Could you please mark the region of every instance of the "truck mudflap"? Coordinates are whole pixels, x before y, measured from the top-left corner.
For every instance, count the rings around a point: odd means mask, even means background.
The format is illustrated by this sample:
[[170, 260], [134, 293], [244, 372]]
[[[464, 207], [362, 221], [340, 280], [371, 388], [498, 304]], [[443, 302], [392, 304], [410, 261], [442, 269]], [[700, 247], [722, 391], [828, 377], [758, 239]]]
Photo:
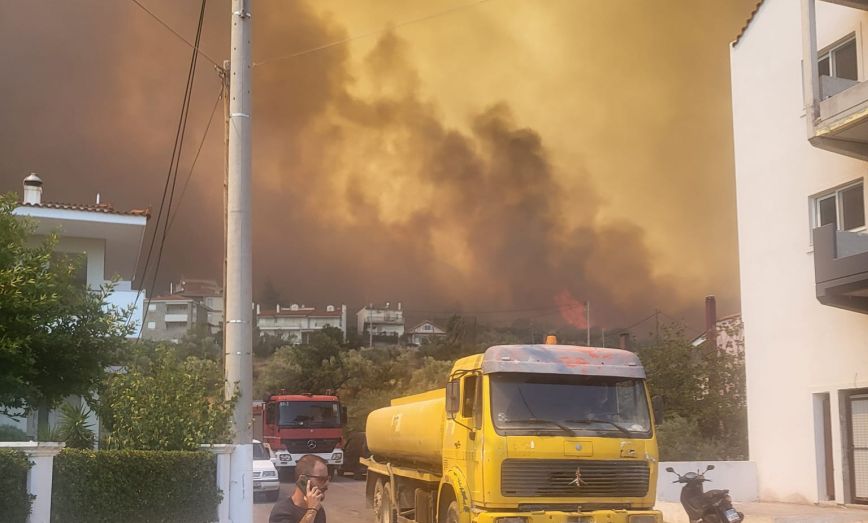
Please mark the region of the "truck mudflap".
[[596, 510], [598, 511], [582, 512], [540, 511], [532, 512], [474, 512], [471, 517], [471, 523], [563, 523], [663, 523], [663, 517], [661, 512], [653, 510], [644, 511], [624, 510]]

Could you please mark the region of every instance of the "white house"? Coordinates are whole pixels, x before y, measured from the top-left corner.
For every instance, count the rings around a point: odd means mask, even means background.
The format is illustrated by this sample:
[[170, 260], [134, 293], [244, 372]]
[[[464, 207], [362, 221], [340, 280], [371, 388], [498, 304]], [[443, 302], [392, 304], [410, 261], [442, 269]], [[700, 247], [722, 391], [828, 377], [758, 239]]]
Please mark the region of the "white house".
[[744, 325], [750, 456], [757, 466], [760, 498], [766, 500], [868, 504], [868, 237], [865, 233], [865, 176], [868, 171], [868, 64], [868, 0], [764, 0], [731, 47], [732, 94], [742, 311]]
[[342, 305], [338, 308], [330, 304], [324, 309], [319, 309], [303, 305], [293, 304], [288, 307], [283, 307], [278, 304], [274, 311], [262, 311], [260, 305], [256, 305], [256, 322], [261, 335], [270, 335], [280, 337], [295, 344], [304, 343], [308, 341], [311, 334], [319, 331], [326, 327], [335, 327], [342, 331], [344, 340], [346, 340], [347, 312], [346, 306]]
[[177, 342], [191, 330], [198, 326], [209, 329], [208, 318], [209, 312], [202, 301], [195, 298], [179, 294], [173, 294], [166, 296], [155, 296], [147, 301], [142, 337], [147, 339]]
[[400, 338], [404, 334], [405, 328], [405, 324], [401, 302], [397, 302], [397, 308], [390, 308], [390, 302], [386, 302], [383, 307], [375, 306], [374, 304], [370, 304], [357, 312], [357, 328], [360, 335], [376, 336]]
[[[142, 308], [145, 293], [134, 290], [132, 284], [149, 214], [147, 210], [137, 210], [121, 211], [106, 203], [100, 203], [98, 194], [94, 204], [80, 204], [49, 202], [43, 199], [44, 183], [35, 173], [24, 178], [24, 194], [21, 204], [13, 210], [13, 215], [29, 218], [36, 225], [33, 239], [37, 240], [55, 231], [60, 237], [55, 250], [70, 256], [79, 256], [82, 262], [80, 278], [82, 284], [94, 289], [114, 278], [118, 278], [113, 292], [108, 298], [109, 303], [123, 309], [129, 308], [131, 312], [129, 322], [135, 329], [131, 337], [137, 336], [141, 326]], [[35, 434], [35, 413], [28, 418], [8, 418], [0, 415], [0, 424], [13, 424], [31, 434]], [[50, 413], [49, 424], [55, 424], [55, 414]], [[81, 401], [77, 398], [70, 398], [70, 402]]]
[[446, 335], [446, 331], [438, 326], [430, 320], [425, 320], [407, 331], [408, 335], [409, 335], [408, 342], [413, 345], [420, 345]]

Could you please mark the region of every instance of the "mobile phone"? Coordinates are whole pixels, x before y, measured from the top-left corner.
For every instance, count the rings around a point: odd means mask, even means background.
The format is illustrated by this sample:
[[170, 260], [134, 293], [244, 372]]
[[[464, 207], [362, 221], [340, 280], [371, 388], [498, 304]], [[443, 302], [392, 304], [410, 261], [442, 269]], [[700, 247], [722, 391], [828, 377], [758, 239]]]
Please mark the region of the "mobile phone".
[[306, 495], [308, 482], [309, 481], [307, 476], [301, 476], [297, 481], [297, 485], [301, 492]]

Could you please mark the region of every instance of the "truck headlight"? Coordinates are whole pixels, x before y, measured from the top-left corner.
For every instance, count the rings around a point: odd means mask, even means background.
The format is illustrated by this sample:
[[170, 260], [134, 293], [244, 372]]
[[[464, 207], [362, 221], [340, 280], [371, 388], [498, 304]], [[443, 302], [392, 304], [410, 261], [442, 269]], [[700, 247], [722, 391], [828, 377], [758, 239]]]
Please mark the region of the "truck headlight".
[[657, 516], [653, 515], [630, 515], [629, 518], [629, 523], [658, 523]]
[[342, 461], [343, 454], [339, 452], [337, 452], [332, 454], [331, 459], [333, 461], [339, 462]]
[[279, 457], [280, 461], [292, 461], [292, 458], [290, 454], [286, 453], [284, 454], [280, 454]]
[[499, 517], [495, 519], [495, 523], [527, 523], [528, 519], [524, 517]]

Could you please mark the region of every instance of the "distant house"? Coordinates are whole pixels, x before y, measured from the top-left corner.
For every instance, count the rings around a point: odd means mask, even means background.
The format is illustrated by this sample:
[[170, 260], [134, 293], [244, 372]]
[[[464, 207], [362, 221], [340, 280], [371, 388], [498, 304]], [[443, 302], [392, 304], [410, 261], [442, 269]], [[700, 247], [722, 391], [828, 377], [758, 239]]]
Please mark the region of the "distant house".
[[193, 297], [189, 297], [179, 294], [173, 294], [166, 296], [156, 296], [148, 300], [145, 316], [142, 337], [146, 339], [177, 342], [188, 332], [198, 327], [208, 328], [208, 310], [202, 302]]
[[412, 345], [421, 345], [439, 337], [442, 337], [446, 335], [446, 331], [429, 320], [425, 320], [407, 331], [408, 337], [408, 342]]
[[224, 317], [223, 311], [224, 305], [224, 295], [223, 290], [215, 280], [182, 278], [180, 282], [172, 286], [172, 293], [197, 300], [206, 310], [209, 331], [213, 334], [221, 330]]
[[393, 338], [397, 339], [404, 335], [405, 329], [405, 322], [401, 303], [397, 302], [397, 308], [390, 308], [390, 302], [386, 302], [382, 307], [370, 304], [357, 312], [357, 328], [360, 335], [373, 339], [374, 337], [383, 338]]
[[706, 330], [700, 335], [694, 338], [691, 343], [694, 347], [698, 347], [707, 342], [709, 332], [713, 329], [716, 334], [717, 342], [717, 347], [721, 350], [725, 350], [732, 354], [738, 354], [743, 353], [744, 345], [744, 328], [741, 316], [741, 313], [732, 314], [719, 319], [716, 316], [716, 307], [714, 295], [706, 298]]
[[268, 335], [277, 336], [294, 344], [307, 343], [311, 334], [320, 331], [326, 327], [333, 327], [342, 330], [344, 340], [346, 340], [347, 316], [346, 304], [339, 307], [329, 305], [322, 309], [295, 304], [285, 308], [278, 304], [274, 311], [263, 311], [260, 305], [256, 305], [256, 320], [260, 335]]
[[[14, 215], [32, 221], [35, 225], [34, 237], [37, 241], [54, 232], [60, 237], [54, 251], [81, 260], [81, 266], [78, 277], [82, 285], [95, 289], [117, 277], [113, 292], [107, 298], [108, 303], [130, 312], [127, 322], [135, 328], [129, 337], [137, 337], [141, 328], [142, 306], [146, 292], [134, 290], [132, 284], [149, 214], [148, 210], [135, 209], [126, 211], [118, 210], [108, 203], [102, 203], [98, 194], [94, 204], [80, 204], [51, 202], [43, 200], [44, 182], [35, 174], [31, 174], [23, 180], [23, 198], [20, 205], [13, 210]], [[36, 435], [36, 412], [26, 417], [7, 417], [0, 414], [0, 425], [14, 425], [31, 435]], [[69, 397], [66, 402], [77, 405], [83, 401], [78, 397]], [[48, 424], [54, 426], [57, 420], [56, 413], [51, 411]], [[96, 418], [93, 414], [89, 421], [97, 428]]]

